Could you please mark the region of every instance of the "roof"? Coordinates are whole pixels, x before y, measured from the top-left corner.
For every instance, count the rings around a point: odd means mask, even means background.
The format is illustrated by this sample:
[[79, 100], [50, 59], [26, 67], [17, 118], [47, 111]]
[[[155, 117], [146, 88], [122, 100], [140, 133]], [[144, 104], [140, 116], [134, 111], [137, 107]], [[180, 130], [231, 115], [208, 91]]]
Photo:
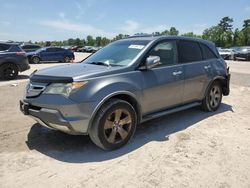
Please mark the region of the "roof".
[[172, 40], [187, 40], [201, 42], [206, 43], [211, 45], [212, 43], [213, 45], [213, 42], [199, 38], [191, 37], [178, 36], [156, 35], [141, 35], [143, 36], [139, 35], [135, 35], [135, 36], [128, 37], [121, 40], [149, 40], [147, 41], [162, 40], [164, 39], [169, 40], [167, 39]]
[[18, 45], [19, 47], [19, 44], [18, 43], [8, 42], [0, 42], [0, 44], [13, 45]]

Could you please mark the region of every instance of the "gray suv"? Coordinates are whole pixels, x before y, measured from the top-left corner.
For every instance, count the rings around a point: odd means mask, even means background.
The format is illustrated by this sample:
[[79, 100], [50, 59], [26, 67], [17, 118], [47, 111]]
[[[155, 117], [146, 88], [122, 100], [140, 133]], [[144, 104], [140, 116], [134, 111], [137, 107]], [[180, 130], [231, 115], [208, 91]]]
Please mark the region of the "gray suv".
[[26, 95], [20, 102], [20, 108], [25, 115], [29, 115], [45, 126], [71, 134], [88, 134], [96, 145], [106, 150], [116, 149], [127, 143], [133, 135], [138, 124], [168, 114], [196, 106], [200, 106], [206, 111], [214, 111], [218, 109], [221, 103], [222, 95], [229, 95], [229, 86], [230, 74], [225, 62], [220, 56], [214, 44], [204, 40], [191, 38], [158, 36], [159, 37], [133, 37], [120, 40], [110, 44], [89, 57], [78, 63], [58, 66], [38, 71], [32, 75], [26, 89]]

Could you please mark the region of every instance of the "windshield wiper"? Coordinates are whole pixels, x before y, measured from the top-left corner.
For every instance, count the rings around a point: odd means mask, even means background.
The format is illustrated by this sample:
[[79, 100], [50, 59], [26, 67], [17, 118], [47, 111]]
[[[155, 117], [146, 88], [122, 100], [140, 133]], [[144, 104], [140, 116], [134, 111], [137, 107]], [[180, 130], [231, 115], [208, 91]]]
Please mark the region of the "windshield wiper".
[[107, 66], [109, 66], [107, 67], [111, 66], [109, 62], [110, 61], [103, 61], [105, 62], [99, 61], [95, 62], [88, 63], [90, 64], [101, 65]]

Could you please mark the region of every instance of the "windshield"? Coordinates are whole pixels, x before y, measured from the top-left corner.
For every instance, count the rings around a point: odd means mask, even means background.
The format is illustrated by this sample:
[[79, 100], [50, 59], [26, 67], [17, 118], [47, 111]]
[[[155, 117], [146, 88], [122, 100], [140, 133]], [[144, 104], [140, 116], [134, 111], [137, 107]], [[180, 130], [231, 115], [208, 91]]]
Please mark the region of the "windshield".
[[45, 50], [47, 48], [41, 48], [35, 51], [38, 52], [38, 53]]
[[129, 65], [132, 61], [142, 50], [149, 42], [150, 41], [144, 40], [121, 40], [123, 41], [118, 41], [107, 46], [101, 49], [100, 50], [83, 61], [81, 62], [92, 64], [92, 63], [105, 62], [109, 64], [111, 66], [125, 66]]

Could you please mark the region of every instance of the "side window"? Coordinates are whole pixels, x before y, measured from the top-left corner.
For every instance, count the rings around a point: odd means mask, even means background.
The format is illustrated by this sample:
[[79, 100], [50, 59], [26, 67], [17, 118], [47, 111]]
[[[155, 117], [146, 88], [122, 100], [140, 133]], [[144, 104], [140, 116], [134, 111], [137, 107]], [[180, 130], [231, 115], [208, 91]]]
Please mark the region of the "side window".
[[203, 59], [207, 60], [217, 58], [215, 54], [205, 45], [204, 44], [200, 44], [202, 50], [203, 58]]
[[46, 52], [55, 52], [56, 51], [55, 48], [47, 48]]
[[10, 47], [10, 45], [6, 44], [0, 44], [0, 51], [5, 51], [9, 49]]
[[200, 61], [202, 60], [202, 54], [198, 43], [197, 42], [187, 41], [179, 41], [178, 44], [178, 57], [179, 63], [187, 63], [191, 62]]
[[171, 41], [172, 42], [163, 42], [158, 44], [149, 52], [148, 56], [159, 56], [160, 58], [160, 62], [161, 62], [160, 66], [166, 66], [171, 65], [176, 63], [176, 58], [177, 60], [176, 53], [176, 43]]
[[57, 52], [61, 52], [65, 50], [61, 48], [55, 48]]

